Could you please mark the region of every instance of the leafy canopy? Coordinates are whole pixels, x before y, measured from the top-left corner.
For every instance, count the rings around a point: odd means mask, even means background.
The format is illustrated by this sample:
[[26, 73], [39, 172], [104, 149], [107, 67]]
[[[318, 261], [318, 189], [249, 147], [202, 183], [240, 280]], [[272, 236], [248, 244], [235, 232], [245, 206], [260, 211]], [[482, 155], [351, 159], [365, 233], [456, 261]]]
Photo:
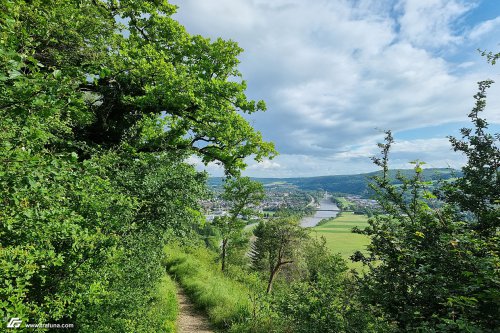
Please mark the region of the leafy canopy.
[[161, 266], [161, 249], [168, 236], [189, 236], [193, 226], [201, 221], [197, 201], [205, 195], [204, 182], [206, 177], [184, 162], [192, 153], [200, 156], [205, 163], [215, 162], [222, 164], [228, 174], [237, 174], [245, 165], [244, 158], [252, 156], [258, 160], [275, 155], [273, 144], [262, 141], [262, 135], [253, 129], [241, 114], [265, 110], [265, 103], [248, 100], [245, 95], [246, 85], [237, 69], [240, 49], [234, 41], [214, 40], [190, 35], [171, 17], [177, 8], [166, 1], [44, 0], [0, 1], [0, 277], [0, 317], [20, 317], [25, 322], [73, 322], [83, 331], [134, 332], [161, 329], [161, 318], [156, 318], [154, 326], [145, 327], [142, 323], [154, 293], [154, 287], [164, 272]]

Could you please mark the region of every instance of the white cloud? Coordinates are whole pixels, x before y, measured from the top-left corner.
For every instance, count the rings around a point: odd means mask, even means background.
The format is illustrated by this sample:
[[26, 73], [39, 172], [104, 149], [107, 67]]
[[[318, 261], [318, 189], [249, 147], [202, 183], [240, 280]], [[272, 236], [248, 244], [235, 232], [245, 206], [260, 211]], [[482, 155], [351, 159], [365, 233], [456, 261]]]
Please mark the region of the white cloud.
[[472, 8], [473, 4], [464, 1], [454, 0], [401, 0], [397, 6], [403, 13], [399, 19], [401, 38], [405, 39], [417, 46], [424, 46], [437, 47], [447, 45], [453, 43], [460, 43], [463, 38], [459, 33], [453, 30], [452, 25], [453, 22]]
[[417, 151], [423, 153], [442, 152], [443, 147], [446, 147], [446, 149], [450, 149], [450, 144], [448, 139], [444, 138], [434, 138], [430, 139], [422, 139], [410, 140], [396, 141], [393, 147], [393, 153], [404, 153], [413, 152]]
[[250, 170], [266, 170], [277, 169], [281, 168], [281, 165], [279, 163], [269, 160], [263, 160], [263, 161], [250, 164], [247, 169]]
[[409, 162], [417, 160], [424, 162], [426, 167], [442, 168], [449, 167], [457, 169], [463, 166], [465, 162], [464, 156], [459, 153], [452, 151], [449, 140], [445, 138], [433, 138], [429, 139], [423, 139], [396, 141], [392, 150], [392, 157], [394, 168], [408, 168], [412, 166]]
[[[492, 76], [499, 69], [486, 66], [475, 50], [479, 43], [496, 38], [490, 35], [499, 30], [498, 18], [464, 27], [463, 20], [467, 13], [473, 10], [478, 2], [470, 0], [380, 0], [336, 1], [277, 0], [272, 2], [260, 0], [172, 0], [181, 7], [176, 17], [193, 33], [236, 40], [245, 50], [240, 68], [248, 84], [248, 95], [252, 98], [265, 100], [269, 109], [266, 113], [250, 115], [249, 119], [267, 140], [273, 140], [281, 155], [268, 164], [250, 164], [248, 172], [252, 175], [305, 175], [361, 172], [372, 168], [369, 157], [380, 137], [380, 129], [391, 129], [396, 132], [420, 128], [424, 134], [426, 126], [468, 121], [467, 115], [473, 105], [472, 95], [476, 92], [476, 82]], [[406, 143], [407, 151], [397, 151], [399, 163], [403, 164], [417, 158], [442, 166], [457, 160], [446, 147], [437, 141]], [[487, 117], [490, 122], [500, 122], [500, 85], [495, 85], [489, 93]], [[456, 57], [460, 52], [468, 56]], [[491, 78], [498, 80], [498, 73]]]
[[468, 36], [471, 39], [477, 39], [491, 32], [495, 29], [499, 27], [500, 27], [500, 16], [495, 18], [481, 23], [474, 27], [470, 32]]
[[[374, 171], [378, 168], [372, 163], [370, 157], [380, 154], [375, 142], [381, 141], [379, 136], [379, 140], [375, 139], [360, 146], [350, 147], [345, 151], [336, 153], [328, 157], [299, 154], [285, 154], [277, 156], [275, 162], [279, 164], [280, 168], [270, 168], [265, 170], [265, 177], [304, 177], [339, 174], [354, 174]], [[418, 160], [426, 163], [424, 167], [443, 168], [459, 168], [464, 165], [465, 159], [461, 154], [452, 152], [450, 144], [446, 138], [424, 139], [396, 141], [390, 154], [390, 168], [413, 168], [411, 161]], [[250, 167], [244, 173], [250, 176], [264, 176], [261, 169]]]

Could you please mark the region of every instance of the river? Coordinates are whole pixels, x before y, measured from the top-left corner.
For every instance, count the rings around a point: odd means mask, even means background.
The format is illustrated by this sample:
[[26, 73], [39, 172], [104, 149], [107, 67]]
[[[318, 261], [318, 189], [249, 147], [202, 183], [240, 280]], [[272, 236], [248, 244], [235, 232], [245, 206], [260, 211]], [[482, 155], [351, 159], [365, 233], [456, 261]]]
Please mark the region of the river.
[[334, 217], [339, 213], [339, 209], [337, 205], [331, 201], [331, 196], [326, 196], [320, 200], [320, 207], [317, 209], [321, 209], [320, 211], [316, 211], [315, 215], [303, 218], [300, 222], [301, 227], [313, 227], [317, 225], [321, 220], [329, 218]]

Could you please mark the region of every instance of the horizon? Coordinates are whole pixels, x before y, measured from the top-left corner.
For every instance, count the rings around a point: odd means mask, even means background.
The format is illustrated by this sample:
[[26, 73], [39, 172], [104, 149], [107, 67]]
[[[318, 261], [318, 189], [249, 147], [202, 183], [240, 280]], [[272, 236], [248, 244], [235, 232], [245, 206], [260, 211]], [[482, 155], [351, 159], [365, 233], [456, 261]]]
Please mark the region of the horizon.
[[[286, 179], [309, 178], [318, 178], [325, 177], [348, 176], [355, 176], [376, 173], [382, 170], [375, 170], [373, 171], [359, 173], [345, 174], [329, 174], [325, 175], [303, 176], [281, 177], [270, 177], [248, 176], [253, 179]], [[429, 167], [421, 166], [425, 170], [444, 170], [457, 171], [461, 171], [460, 169], [448, 168], [445, 167], [441, 168]], [[392, 168], [388, 171], [409, 171], [414, 170], [411, 168]], [[215, 176], [209, 175], [208, 179], [213, 178], [225, 178], [225, 176]]]

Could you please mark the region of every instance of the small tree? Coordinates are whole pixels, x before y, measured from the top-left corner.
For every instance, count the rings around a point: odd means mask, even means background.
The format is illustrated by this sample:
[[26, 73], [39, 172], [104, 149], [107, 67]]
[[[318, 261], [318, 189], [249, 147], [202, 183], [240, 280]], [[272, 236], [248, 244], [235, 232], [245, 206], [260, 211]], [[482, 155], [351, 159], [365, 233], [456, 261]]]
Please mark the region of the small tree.
[[274, 280], [277, 274], [283, 266], [293, 263], [295, 260], [302, 241], [308, 237], [307, 231], [299, 226], [297, 218], [288, 217], [286, 218], [280, 218], [272, 219], [267, 222], [261, 221], [254, 231], [256, 239], [252, 246], [251, 257], [254, 267], [259, 270], [268, 271], [268, 278], [267, 293], [271, 292]]
[[463, 153], [467, 158], [468, 162], [462, 169], [464, 176], [444, 187], [445, 199], [451, 203], [457, 204], [462, 211], [472, 213], [473, 220], [470, 226], [485, 236], [492, 236], [497, 232], [500, 225], [499, 212], [500, 188], [500, 132], [493, 135], [487, 132], [488, 125], [487, 121], [479, 116], [486, 106], [486, 91], [494, 81], [479, 81], [479, 91], [474, 97], [477, 103], [469, 115], [475, 129], [461, 128], [462, 140], [450, 136], [450, 141], [454, 150]]
[[[469, 116], [474, 124], [475, 129], [462, 129], [464, 141], [451, 138], [453, 148], [466, 154], [468, 160], [463, 170], [463, 177], [445, 187], [444, 202], [434, 205], [436, 198], [427, 188], [427, 183], [422, 180], [421, 162], [415, 162], [414, 177], [408, 178], [398, 175], [401, 185], [394, 186], [389, 179], [389, 153], [393, 139], [390, 132], [386, 133], [385, 143], [379, 144], [382, 157], [372, 159], [382, 170], [381, 176], [374, 177], [372, 187], [385, 214], [377, 216], [369, 221], [370, 226], [362, 232], [371, 236], [372, 241], [369, 247], [370, 257], [358, 252], [352, 258], [369, 264], [370, 272], [362, 278], [365, 296], [370, 303], [381, 308], [403, 331], [442, 332], [466, 331], [471, 332], [493, 332], [500, 326], [500, 286], [498, 281], [499, 253], [498, 225], [499, 221], [498, 190], [498, 170], [499, 166], [498, 133], [494, 136], [486, 133], [487, 122], [477, 116], [484, 107], [486, 89], [492, 82], [487, 81], [479, 83], [479, 92], [476, 96], [476, 106]], [[472, 213], [473, 219], [464, 219], [464, 213]], [[374, 260], [378, 261], [377, 265], [370, 264]]]
[[242, 234], [245, 224], [241, 217], [247, 217], [257, 216], [258, 212], [254, 209], [262, 200], [265, 194], [262, 184], [254, 181], [247, 177], [239, 177], [241, 178], [227, 179], [224, 185], [224, 191], [221, 197], [228, 202], [230, 206], [228, 211], [229, 215], [220, 217], [214, 219], [214, 226], [219, 232], [221, 236], [221, 268], [224, 272], [226, 267], [228, 251], [232, 244], [241, 243]]

